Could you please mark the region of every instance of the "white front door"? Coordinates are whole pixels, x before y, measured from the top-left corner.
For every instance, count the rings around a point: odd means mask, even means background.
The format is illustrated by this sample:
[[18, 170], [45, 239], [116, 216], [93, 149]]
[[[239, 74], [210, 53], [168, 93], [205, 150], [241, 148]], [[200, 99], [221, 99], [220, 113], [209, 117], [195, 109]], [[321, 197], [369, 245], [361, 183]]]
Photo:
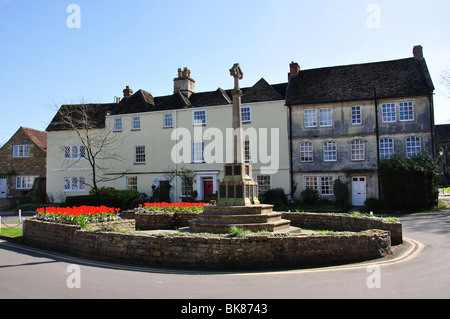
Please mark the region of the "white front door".
[[364, 204], [367, 198], [366, 197], [366, 177], [352, 177], [352, 205], [355, 206], [364, 206]]
[[7, 196], [7, 178], [5, 177], [0, 177], [0, 198], [6, 198]]

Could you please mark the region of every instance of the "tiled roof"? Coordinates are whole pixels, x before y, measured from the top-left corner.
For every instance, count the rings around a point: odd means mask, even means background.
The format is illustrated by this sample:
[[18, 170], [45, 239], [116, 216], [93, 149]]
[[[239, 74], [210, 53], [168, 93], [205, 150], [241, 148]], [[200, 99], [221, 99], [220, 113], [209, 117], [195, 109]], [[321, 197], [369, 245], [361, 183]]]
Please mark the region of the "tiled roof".
[[433, 92], [434, 88], [424, 59], [407, 58], [399, 60], [343, 66], [331, 67], [299, 71], [298, 75], [291, 77], [288, 87], [286, 98], [286, 105], [295, 105], [373, 99], [376, 93], [377, 98], [385, 98], [429, 94]]
[[29, 128], [24, 127], [20, 127], [30, 138], [36, 145], [45, 151], [46, 151], [47, 147], [47, 133], [45, 132]]

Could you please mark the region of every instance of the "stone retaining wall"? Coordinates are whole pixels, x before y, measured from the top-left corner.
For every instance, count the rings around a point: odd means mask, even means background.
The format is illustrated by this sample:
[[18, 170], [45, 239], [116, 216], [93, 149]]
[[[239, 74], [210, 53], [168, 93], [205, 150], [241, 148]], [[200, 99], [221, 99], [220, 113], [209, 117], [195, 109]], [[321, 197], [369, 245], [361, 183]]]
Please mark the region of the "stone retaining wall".
[[158, 236], [138, 235], [131, 233], [85, 231], [76, 226], [51, 223], [30, 219], [26, 219], [24, 227], [24, 239], [27, 244], [86, 257], [104, 260], [167, 267], [179, 267], [197, 269], [203, 268], [212, 269], [253, 269], [282, 268], [341, 264], [374, 259], [382, 257], [391, 253], [390, 236], [389, 232], [385, 231], [372, 230], [352, 235], [328, 236], [297, 236], [283, 237], [257, 236], [242, 238], [231, 238], [184, 236]]
[[[397, 223], [385, 222], [377, 218], [359, 217], [354, 217], [344, 214], [308, 213], [282, 213], [282, 219], [286, 219], [291, 221], [291, 226], [303, 228], [339, 231], [349, 231], [358, 232], [371, 229], [388, 230], [391, 234], [392, 245], [397, 245], [402, 244], [402, 223]], [[143, 230], [174, 229], [189, 226], [188, 220], [196, 218], [197, 214], [186, 214], [182, 213], [170, 214], [150, 214], [129, 212], [124, 212], [124, 218], [135, 218], [136, 222], [136, 229]]]

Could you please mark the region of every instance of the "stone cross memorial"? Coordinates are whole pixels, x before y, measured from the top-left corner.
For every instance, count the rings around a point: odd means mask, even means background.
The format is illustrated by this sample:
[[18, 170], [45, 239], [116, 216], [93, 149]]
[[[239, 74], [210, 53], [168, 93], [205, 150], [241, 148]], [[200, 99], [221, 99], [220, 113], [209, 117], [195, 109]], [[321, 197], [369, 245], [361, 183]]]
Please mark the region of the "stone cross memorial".
[[243, 73], [238, 64], [234, 64], [229, 73], [234, 77], [234, 89], [232, 92], [233, 99], [232, 122], [234, 134], [233, 143], [233, 162], [224, 164], [224, 175], [223, 180], [219, 183], [217, 205], [211, 205], [205, 206], [203, 213], [199, 214], [197, 219], [189, 221], [190, 229], [195, 232], [228, 233], [233, 226], [254, 231], [267, 231], [274, 232], [291, 231], [290, 221], [281, 219], [282, 213], [273, 212], [273, 205], [261, 205], [258, 199], [258, 184], [252, 179], [252, 167], [250, 163], [245, 163], [243, 148], [243, 135], [241, 109], [241, 100], [242, 92], [239, 87], [239, 82], [243, 77]]

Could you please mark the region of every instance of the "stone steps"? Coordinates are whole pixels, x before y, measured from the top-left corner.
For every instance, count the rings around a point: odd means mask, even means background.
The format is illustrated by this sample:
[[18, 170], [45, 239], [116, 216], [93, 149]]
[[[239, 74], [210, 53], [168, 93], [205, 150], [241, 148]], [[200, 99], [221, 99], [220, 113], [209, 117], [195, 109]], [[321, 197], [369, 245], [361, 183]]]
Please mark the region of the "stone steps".
[[286, 232], [290, 231], [290, 221], [282, 219], [282, 213], [273, 212], [273, 205], [254, 205], [252, 206], [207, 206], [203, 213], [199, 214], [196, 219], [189, 221], [190, 229], [195, 232], [224, 233], [230, 233], [233, 226], [256, 232], [262, 231], [277, 232]]

